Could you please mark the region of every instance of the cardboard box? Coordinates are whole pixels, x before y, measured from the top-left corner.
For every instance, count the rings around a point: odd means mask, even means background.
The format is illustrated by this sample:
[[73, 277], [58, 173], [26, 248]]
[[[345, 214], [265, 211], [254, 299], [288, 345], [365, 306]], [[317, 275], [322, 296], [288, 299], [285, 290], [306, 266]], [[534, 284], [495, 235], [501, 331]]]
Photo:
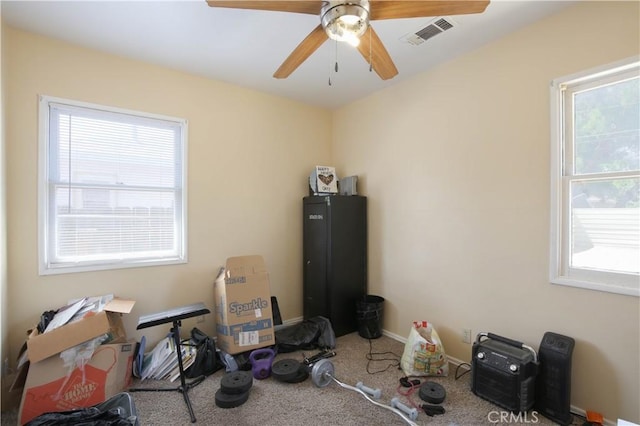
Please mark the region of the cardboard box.
[[[23, 387], [20, 381], [20, 371], [17, 373], [11, 373], [2, 377], [2, 389], [0, 393], [1, 397], [1, 412], [3, 413], [18, 408], [20, 403]], [[22, 382], [24, 384], [24, 377]]]
[[273, 324], [269, 276], [263, 258], [258, 255], [227, 258], [225, 267], [221, 271], [214, 284], [215, 293], [217, 344], [220, 349], [230, 354], [234, 354], [274, 345], [275, 339]]
[[28, 356], [31, 363], [36, 363], [69, 348], [104, 334], [110, 334], [111, 339], [108, 343], [122, 343], [127, 341], [126, 332], [122, 323], [121, 314], [130, 313], [136, 301], [121, 299], [114, 299], [105, 306], [103, 311], [88, 316], [79, 321], [67, 324], [43, 334], [38, 333], [37, 329], [34, 329], [27, 339]]
[[58, 412], [93, 406], [130, 387], [132, 379], [131, 375], [134, 353], [136, 344], [134, 340], [125, 343], [115, 344], [109, 344], [98, 346], [89, 362], [82, 369], [77, 367], [70, 372], [60, 357], [50, 357], [40, 362], [30, 364], [25, 384], [19, 411], [20, 424], [24, 424], [43, 413], [48, 412]]

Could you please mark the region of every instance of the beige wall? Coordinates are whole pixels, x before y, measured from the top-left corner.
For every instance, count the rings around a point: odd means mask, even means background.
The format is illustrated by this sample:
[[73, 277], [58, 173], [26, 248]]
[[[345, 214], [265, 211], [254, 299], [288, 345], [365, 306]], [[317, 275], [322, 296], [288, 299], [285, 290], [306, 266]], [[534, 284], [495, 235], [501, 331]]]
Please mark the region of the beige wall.
[[369, 289], [385, 298], [385, 330], [407, 337], [412, 320], [433, 321], [449, 355], [469, 362], [472, 346], [461, 343], [461, 328], [471, 328], [473, 333], [488, 331], [524, 341], [537, 349], [545, 330], [573, 336], [577, 342], [574, 354], [572, 403], [581, 408], [603, 412], [611, 420], [622, 417], [640, 424], [639, 298], [551, 285], [548, 280], [549, 250], [549, 199], [550, 171], [549, 87], [551, 79], [639, 54], [639, 3], [587, 2], [571, 8], [451, 62], [338, 110], [334, 116], [333, 160], [344, 175], [359, 174], [362, 191], [369, 196], [370, 216], [369, 239]]
[[[7, 202], [10, 301], [8, 311], [10, 346], [14, 357], [24, 339], [24, 331], [33, 326], [43, 311], [60, 306], [72, 297], [113, 292], [120, 297], [137, 299], [137, 304], [125, 324], [134, 338], [142, 335], [134, 330], [139, 316], [202, 300], [213, 311], [213, 282], [218, 269], [230, 255], [263, 254], [270, 273], [272, 294], [276, 296], [284, 320], [300, 317], [302, 313], [301, 257], [302, 197], [307, 194], [307, 178], [314, 165], [328, 163], [331, 122], [330, 112], [246, 89], [80, 48], [13, 29], [5, 25], [3, 59], [5, 63], [7, 143], [8, 173]], [[189, 121], [188, 164], [188, 264], [48, 276], [38, 276], [37, 253], [37, 164], [38, 156], [37, 119], [38, 93], [47, 95], [184, 118]], [[205, 333], [214, 334], [213, 315], [208, 315], [204, 324], [197, 324]], [[159, 339], [168, 330], [157, 327], [146, 330], [149, 339]], [[182, 324], [187, 332], [195, 324], [189, 320]]]
[[[1, 54], [0, 56], [0, 360], [4, 360], [8, 355], [8, 330], [7, 326], [8, 312], [8, 302], [7, 291], [8, 293], [6, 270], [7, 257], [6, 252], [6, 205], [5, 201], [6, 197], [5, 158], [4, 115], [5, 117], [4, 102], [4, 81], [2, 77], [3, 64]], [[2, 28], [1, 11], [0, 14], [0, 47], [2, 44]], [[6, 371], [2, 371], [3, 379]]]
[[[639, 299], [548, 284], [549, 184], [549, 83], [551, 79], [639, 53], [638, 3], [587, 3], [570, 9], [440, 67], [333, 113], [221, 83], [86, 50], [4, 27], [3, 52], [6, 116], [8, 259], [10, 349], [14, 355], [23, 339], [22, 332], [32, 325], [41, 312], [79, 295], [111, 292], [139, 300], [126, 325], [133, 335], [138, 315], [202, 299], [212, 308], [212, 275], [228, 255], [262, 252], [271, 272], [272, 289], [285, 319], [301, 316], [301, 242], [300, 199], [306, 192], [306, 177], [314, 164], [334, 163], [342, 175], [358, 174], [360, 191], [369, 197], [370, 293], [385, 296], [385, 329], [399, 336], [407, 336], [412, 319], [433, 320], [450, 356], [469, 361], [471, 347], [460, 343], [460, 328], [499, 333], [536, 346], [547, 329], [572, 336], [578, 341], [574, 356], [573, 405], [602, 412], [611, 420], [620, 417], [640, 423]], [[181, 117], [189, 119], [189, 263], [185, 265], [41, 277], [37, 275], [37, 93]], [[213, 333], [210, 317], [202, 328]], [[154, 338], [166, 331], [156, 327]]]

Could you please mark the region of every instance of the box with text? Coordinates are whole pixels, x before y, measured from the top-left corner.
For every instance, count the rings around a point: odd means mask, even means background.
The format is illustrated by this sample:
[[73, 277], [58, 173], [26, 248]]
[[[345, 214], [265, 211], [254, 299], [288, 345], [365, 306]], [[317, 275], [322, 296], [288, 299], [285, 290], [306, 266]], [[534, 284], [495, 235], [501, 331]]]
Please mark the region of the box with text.
[[218, 348], [230, 354], [235, 354], [275, 344], [269, 278], [263, 258], [258, 255], [229, 258], [217, 277], [214, 285], [215, 299], [215, 311]]
[[125, 343], [127, 339], [121, 316], [123, 314], [130, 313], [136, 301], [121, 299], [114, 299], [105, 306], [104, 311], [89, 314], [81, 320], [67, 324], [48, 332], [40, 334], [35, 328], [26, 340], [30, 363], [38, 362], [69, 348], [104, 334], [108, 334], [110, 339], [109, 343]]
[[102, 402], [131, 386], [131, 377], [133, 358], [136, 344], [134, 340], [125, 343], [100, 345], [96, 348], [90, 360], [82, 367], [68, 367], [59, 356], [51, 357], [39, 362], [30, 364], [24, 388], [19, 412], [20, 418], [20, 424], [24, 424], [43, 413], [48, 412], [56, 412], [72, 410], [83, 407], [89, 407]]

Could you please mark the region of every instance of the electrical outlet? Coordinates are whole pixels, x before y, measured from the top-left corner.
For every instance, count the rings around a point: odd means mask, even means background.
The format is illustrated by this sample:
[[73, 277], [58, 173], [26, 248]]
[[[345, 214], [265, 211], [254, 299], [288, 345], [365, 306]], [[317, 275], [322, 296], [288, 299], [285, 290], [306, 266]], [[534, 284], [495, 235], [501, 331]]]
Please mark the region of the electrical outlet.
[[199, 316], [197, 319], [197, 323], [203, 323], [205, 320], [205, 316], [203, 315]]
[[471, 329], [467, 329], [465, 328], [463, 329], [462, 330], [462, 342], [464, 343], [471, 344], [472, 337], [471, 336]]

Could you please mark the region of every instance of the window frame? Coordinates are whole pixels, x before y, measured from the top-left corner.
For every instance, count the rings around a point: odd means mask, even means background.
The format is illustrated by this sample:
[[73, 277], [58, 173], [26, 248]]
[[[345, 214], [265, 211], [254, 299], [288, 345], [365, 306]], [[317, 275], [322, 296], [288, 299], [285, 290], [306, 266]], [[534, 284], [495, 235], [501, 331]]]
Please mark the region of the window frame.
[[[592, 180], [611, 178], [627, 177], [633, 172], [594, 173], [577, 175], [566, 169], [573, 166], [573, 134], [568, 141], [565, 135], [574, 128], [568, 130], [564, 119], [568, 110], [564, 93], [567, 86], [578, 86], [582, 89], [592, 86], [598, 86], [612, 81], [620, 81], [620, 76], [630, 72], [637, 77], [640, 64], [640, 55], [552, 80], [550, 90], [550, 114], [551, 144], [550, 161], [551, 165], [550, 236], [550, 257], [549, 278], [551, 283], [555, 284], [639, 297], [640, 295], [639, 277], [637, 274], [573, 268], [569, 272], [568, 259], [570, 252], [571, 230], [570, 186], [573, 181]], [[569, 110], [569, 120], [574, 120]], [[566, 157], [571, 158], [567, 163]]]
[[[183, 264], [188, 262], [187, 249], [187, 161], [188, 121], [185, 119], [85, 102], [60, 98], [46, 95], [39, 95], [38, 173], [38, 241], [39, 275], [48, 275], [142, 267], [178, 264]], [[50, 156], [55, 155], [52, 151], [50, 145], [51, 115], [49, 110], [52, 103], [85, 110], [91, 110], [92, 114], [110, 113], [123, 114], [140, 119], [159, 120], [176, 124], [179, 128], [180, 146], [175, 148], [181, 157], [179, 164], [174, 169], [179, 182], [174, 191], [180, 205], [176, 207], [174, 226], [176, 230], [176, 255], [172, 257], [149, 258], [145, 259], [107, 258], [78, 262], [53, 262], [52, 255], [51, 229], [56, 222], [51, 212], [55, 197], [50, 194]]]

